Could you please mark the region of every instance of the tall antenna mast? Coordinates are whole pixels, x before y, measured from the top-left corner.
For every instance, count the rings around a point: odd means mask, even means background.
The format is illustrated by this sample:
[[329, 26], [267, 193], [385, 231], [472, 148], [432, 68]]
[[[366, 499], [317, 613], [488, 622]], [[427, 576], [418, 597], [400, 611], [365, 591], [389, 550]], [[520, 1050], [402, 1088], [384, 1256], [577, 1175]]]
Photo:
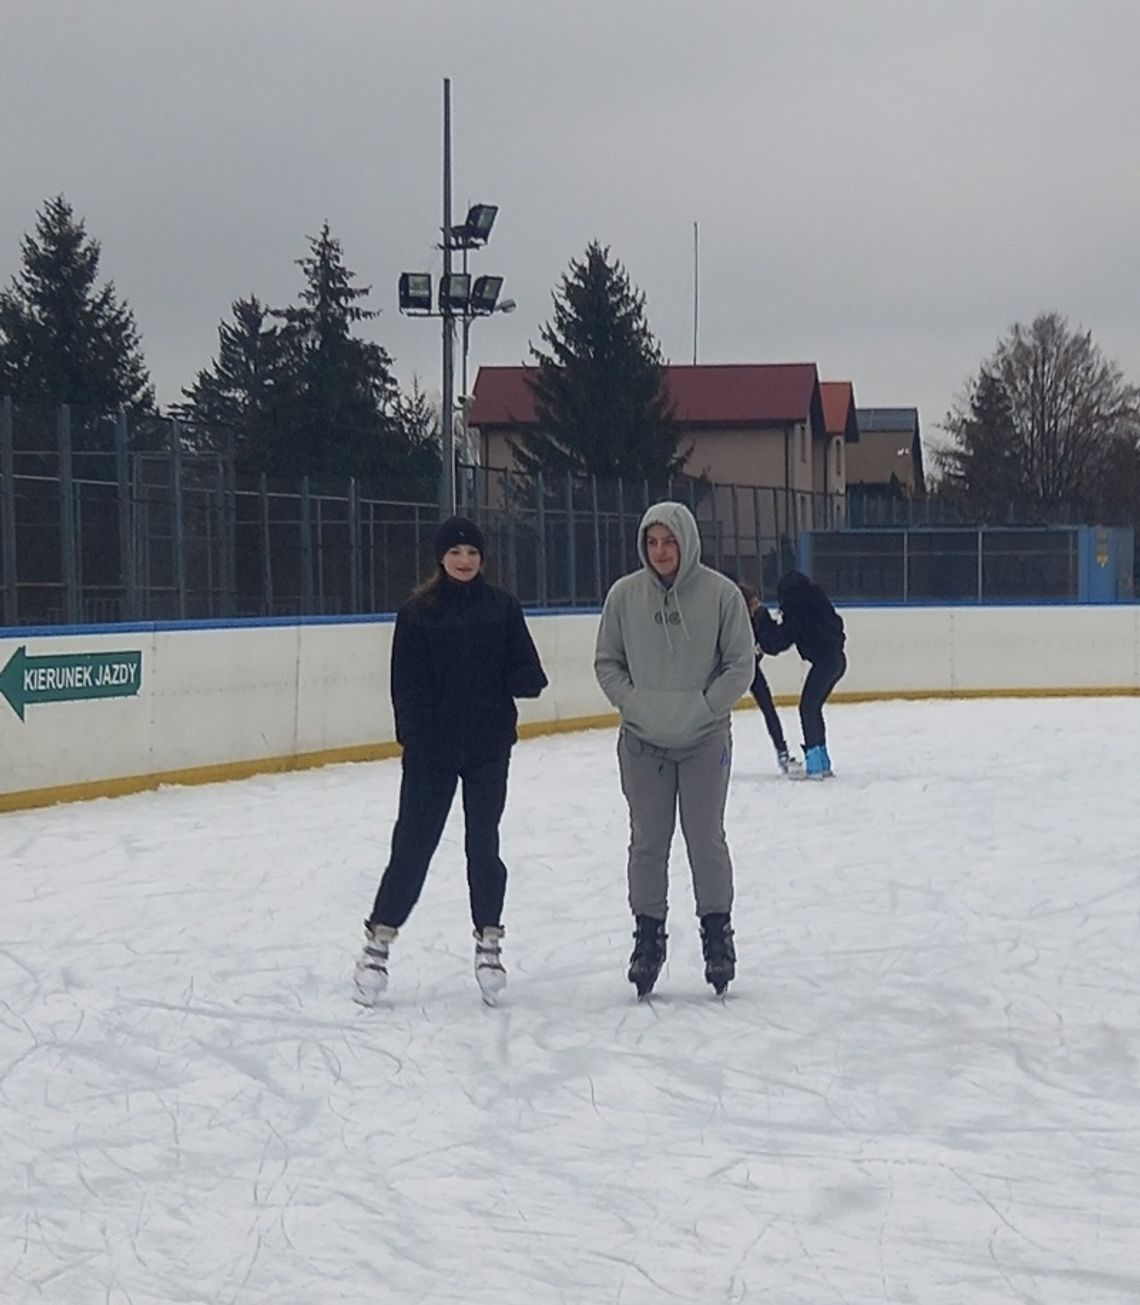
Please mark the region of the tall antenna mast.
[[698, 347], [699, 293], [699, 234], [698, 223], [694, 220], [693, 228], [693, 365], [697, 365]]

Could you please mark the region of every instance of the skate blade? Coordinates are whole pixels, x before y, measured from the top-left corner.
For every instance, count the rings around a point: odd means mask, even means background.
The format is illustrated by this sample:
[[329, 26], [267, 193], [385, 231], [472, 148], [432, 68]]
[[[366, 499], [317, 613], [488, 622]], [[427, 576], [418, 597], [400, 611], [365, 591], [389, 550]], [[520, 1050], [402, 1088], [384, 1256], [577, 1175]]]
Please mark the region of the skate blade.
[[493, 1007], [497, 1004], [497, 1000], [506, 987], [506, 975], [499, 973], [491, 973], [484, 982], [477, 974], [476, 979], [482, 1000], [485, 1005]]

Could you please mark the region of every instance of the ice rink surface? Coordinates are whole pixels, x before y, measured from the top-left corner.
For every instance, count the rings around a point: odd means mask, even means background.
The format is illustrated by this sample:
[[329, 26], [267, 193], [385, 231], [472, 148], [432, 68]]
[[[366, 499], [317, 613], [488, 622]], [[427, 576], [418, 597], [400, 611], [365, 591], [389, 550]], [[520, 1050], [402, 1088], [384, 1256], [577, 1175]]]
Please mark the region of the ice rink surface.
[[7, 1305], [358, 1305], [359, 1301], [513, 1305], [550, 1302], [986, 1305], [1133, 1305], [1140, 1297], [1140, 699], [880, 703], [829, 709], [835, 781], [791, 784], [776, 776], [758, 712], [739, 713], [728, 829], [737, 871], [738, 979], [722, 1003], [704, 985], [684, 848], [674, 846], [669, 961], [651, 1003], [637, 1004], [624, 975], [631, 940], [623, 874], [627, 827], [610, 730], [531, 741], [517, 747], [506, 819], [508, 991], [497, 1010], [481, 1006], [473, 978], [458, 802], [418, 909], [393, 948], [391, 991], [383, 1009], [364, 1013], [349, 1001], [350, 970], [386, 851], [401, 770], [394, 760], [0, 816], [4, 908], [0, 931], [0, 1300]]

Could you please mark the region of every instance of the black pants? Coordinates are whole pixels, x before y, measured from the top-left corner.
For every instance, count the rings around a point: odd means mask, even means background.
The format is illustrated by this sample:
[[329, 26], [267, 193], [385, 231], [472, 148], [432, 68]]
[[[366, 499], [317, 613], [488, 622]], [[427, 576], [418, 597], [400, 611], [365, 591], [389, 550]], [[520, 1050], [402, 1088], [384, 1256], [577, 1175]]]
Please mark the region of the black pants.
[[380, 883], [369, 920], [398, 928], [405, 923], [422, 891], [430, 861], [439, 843], [458, 783], [462, 781], [468, 885], [472, 918], [477, 929], [500, 924], [508, 872], [499, 855], [499, 825], [505, 804], [510, 754], [457, 770], [439, 768], [408, 759], [405, 754], [397, 819], [392, 838], [391, 857]]
[[825, 703], [835, 686], [847, 669], [845, 653], [839, 652], [834, 658], [818, 661], [812, 664], [805, 681], [800, 698], [799, 709], [805, 750], [826, 743], [826, 734], [822, 710]]
[[758, 663], [751, 687], [751, 692], [763, 716], [771, 740], [777, 752], [787, 752], [786, 741], [768, 683]]

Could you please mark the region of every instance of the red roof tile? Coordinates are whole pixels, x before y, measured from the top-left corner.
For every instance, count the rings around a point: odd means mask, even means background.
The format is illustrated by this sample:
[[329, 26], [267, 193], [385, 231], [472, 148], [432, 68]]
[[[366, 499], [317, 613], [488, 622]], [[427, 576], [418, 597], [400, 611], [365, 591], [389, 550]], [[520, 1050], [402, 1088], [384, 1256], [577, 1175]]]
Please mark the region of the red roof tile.
[[[756, 364], [666, 365], [666, 382], [674, 403], [677, 419], [686, 426], [732, 426], [781, 425], [806, 420], [822, 426], [817, 368], [813, 362], [788, 364]], [[500, 427], [536, 424], [535, 401], [526, 378], [529, 367], [481, 367], [476, 379], [469, 419], [473, 426]]]
[[852, 383], [847, 381], [821, 381], [820, 388], [826, 431], [829, 436], [842, 436], [846, 442], [858, 442], [858, 424]]

